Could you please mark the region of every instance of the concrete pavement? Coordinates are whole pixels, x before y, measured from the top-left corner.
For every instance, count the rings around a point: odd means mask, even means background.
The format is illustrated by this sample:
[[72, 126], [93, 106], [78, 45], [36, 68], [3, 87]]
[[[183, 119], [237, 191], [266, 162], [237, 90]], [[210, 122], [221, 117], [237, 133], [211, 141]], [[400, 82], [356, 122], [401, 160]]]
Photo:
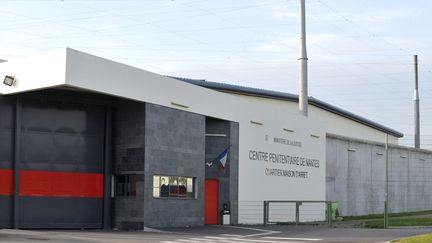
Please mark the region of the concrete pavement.
[[327, 242], [354, 242], [358, 243], [369, 242], [387, 242], [394, 239], [420, 234], [431, 233], [432, 228], [400, 229], [390, 229], [386, 230], [380, 229], [348, 228], [332, 228], [321, 226], [291, 226], [274, 225], [270, 226], [210, 226], [200, 227], [163, 229], [159, 232], [130, 231], [128, 232], [121, 231], [75, 230], [14, 230], [6, 229], [0, 230], [0, 242], [34, 243], [39, 242], [80, 243], [100, 242], [113, 243], [128, 243], [149, 242], [172, 243], [184, 243], [203, 242], [212, 243], [216, 242], [231, 243], [271, 243], [318, 242], [322, 243]]

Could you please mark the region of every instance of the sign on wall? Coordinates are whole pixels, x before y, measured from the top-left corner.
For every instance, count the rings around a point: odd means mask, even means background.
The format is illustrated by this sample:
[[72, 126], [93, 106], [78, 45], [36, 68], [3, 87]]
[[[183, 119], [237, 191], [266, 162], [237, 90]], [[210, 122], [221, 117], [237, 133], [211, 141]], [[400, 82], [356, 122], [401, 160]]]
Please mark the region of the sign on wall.
[[325, 200], [325, 133], [318, 123], [307, 118], [294, 116], [284, 121], [268, 119], [260, 122], [246, 121], [240, 124], [239, 177], [239, 223], [262, 223], [263, 200], [314, 200], [321, 201]]

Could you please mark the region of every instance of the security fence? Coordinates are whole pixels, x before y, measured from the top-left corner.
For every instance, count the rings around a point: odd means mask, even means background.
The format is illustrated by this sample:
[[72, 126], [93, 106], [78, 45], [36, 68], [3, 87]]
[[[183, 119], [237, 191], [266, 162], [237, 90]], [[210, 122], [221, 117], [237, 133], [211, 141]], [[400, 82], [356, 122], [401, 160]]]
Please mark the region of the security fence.
[[337, 213], [337, 204], [330, 201], [296, 201], [274, 200], [269, 200], [265, 201], [239, 201], [239, 219], [241, 224], [293, 224], [297, 225], [306, 223], [311, 224], [327, 224], [331, 225], [334, 220]]
[[275, 224], [280, 223], [294, 223], [297, 225], [301, 223], [320, 223], [325, 222], [331, 225], [334, 219], [333, 217], [332, 202], [328, 201], [289, 201], [272, 200], [268, 201], [263, 201], [263, 225], [271, 223]]
[[[298, 225], [310, 224], [311, 225], [321, 225], [351, 227], [384, 228], [384, 201], [343, 201], [339, 202], [329, 201], [295, 201], [270, 200], [266, 201], [239, 201], [239, 224], [275, 224]], [[428, 211], [396, 212], [389, 211], [388, 227], [394, 228], [405, 227], [405, 226], [416, 227], [432, 226], [432, 210]], [[365, 210], [374, 212], [371, 214], [360, 214], [353, 216], [339, 215], [339, 207], [348, 206], [345, 204], [355, 204], [355, 208], [360, 211]]]

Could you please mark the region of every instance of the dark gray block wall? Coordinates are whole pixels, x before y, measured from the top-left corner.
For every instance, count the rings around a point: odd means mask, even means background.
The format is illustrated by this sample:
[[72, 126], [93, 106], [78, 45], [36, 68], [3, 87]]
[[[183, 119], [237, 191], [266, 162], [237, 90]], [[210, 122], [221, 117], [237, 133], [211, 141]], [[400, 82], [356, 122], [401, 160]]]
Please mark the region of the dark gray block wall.
[[[145, 142], [145, 150], [144, 213], [145, 218], [144, 223], [146, 227], [180, 227], [200, 225], [204, 225], [204, 190], [205, 168], [204, 164], [205, 158], [205, 117], [201, 115], [147, 103], [146, 105]], [[165, 198], [153, 198], [153, 175], [167, 175], [195, 177], [197, 184], [197, 199]]]
[[231, 152], [228, 158], [231, 164], [230, 167], [231, 171], [230, 176], [230, 196], [231, 224], [238, 224], [238, 200], [239, 190], [238, 192], [239, 186], [239, 123], [234, 122], [230, 122], [230, 136]]
[[[206, 141], [206, 162], [213, 162], [212, 166], [206, 166], [205, 172], [206, 176], [206, 179], [218, 179], [220, 187], [219, 196], [219, 210], [223, 210], [223, 205], [226, 204], [231, 212], [231, 224], [238, 224], [238, 123], [208, 117], [206, 120]], [[226, 165], [224, 171], [221, 167], [220, 162], [214, 161], [229, 145], [230, 147]], [[222, 223], [221, 219], [218, 221]]]
[[112, 223], [114, 228], [125, 229], [143, 229], [144, 225], [144, 178], [145, 126], [145, 103], [123, 100], [118, 101], [113, 110], [113, 175], [132, 174], [137, 175], [137, 196], [117, 196], [113, 199], [112, 210]]

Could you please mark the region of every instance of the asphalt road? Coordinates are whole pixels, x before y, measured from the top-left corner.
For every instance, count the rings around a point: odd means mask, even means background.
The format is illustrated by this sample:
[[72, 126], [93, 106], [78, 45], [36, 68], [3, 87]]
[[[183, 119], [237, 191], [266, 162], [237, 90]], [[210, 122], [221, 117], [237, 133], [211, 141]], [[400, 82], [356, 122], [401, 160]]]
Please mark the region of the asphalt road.
[[183, 228], [166, 229], [159, 231], [144, 232], [140, 231], [125, 232], [119, 231], [99, 231], [89, 230], [75, 231], [53, 230], [16, 230], [4, 229], [0, 230], [0, 242], [8, 242], [31, 243], [39, 242], [82, 243], [98, 242], [115, 243], [154, 242], [167, 243], [182, 243], [203, 242], [212, 243], [216, 242], [231, 243], [276, 243], [280, 242], [289, 243], [300, 242], [298, 243], [315, 242], [323, 243], [326, 242], [387, 242], [394, 239], [420, 234], [432, 233], [432, 228], [400, 229], [390, 229], [386, 230], [380, 229], [346, 228], [332, 228], [320, 226], [275, 226], [256, 227], [254, 226], [214, 226]]

